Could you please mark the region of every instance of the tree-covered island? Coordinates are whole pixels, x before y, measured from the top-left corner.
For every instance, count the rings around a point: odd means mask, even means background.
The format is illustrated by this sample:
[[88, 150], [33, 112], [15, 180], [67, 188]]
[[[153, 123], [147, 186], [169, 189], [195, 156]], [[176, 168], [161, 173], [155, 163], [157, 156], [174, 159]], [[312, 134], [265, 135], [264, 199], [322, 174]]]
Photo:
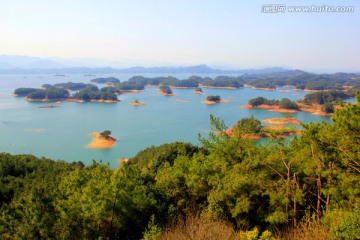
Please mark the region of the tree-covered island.
[[116, 88], [110, 87], [105, 87], [100, 89], [95, 85], [91, 84], [77, 83], [67, 82], [69, 83], [61, 83], [53, 85], [47, 84], [42, 85], [42, 89], [26, 88], [19, 88], [14, 90], [14, 95], [25, 96], [25, 100], [32, 101], [78, 101], [117, 102], [119, 101], [117, 97], [118, 91]]
[[207, 96], [205, 101], [202, 103], [209, 105], [211, 105], [221, 103], [226, 103], [231, 101], [227, 100], [222, 100], [220, 96], [218, 95], [209, 95], [211, 96]]
[[194, 93], [197, 94], [204, 94], [204, 93], [201, 87], [198, 87], [196, 88]]
[[113, 84], [111, 85], [118, 83], [120, 83], [120, 80], [116, 78], [112, 77], [108, 77], [106, 78], [98, 78], [90, 80], [90, 81], [94, 83], [107, 84]]
[[272, 111], [286, 112], [288, 110], [288, 112], [299, 111], [311, 112], [315, 114], [322, 115], [332, 115], [337, 107], [345, 100], [354, 97], [353, 91], [346, 90], [346, 91], [333, 90], [333, 91], [318, 92], [310, 93], [305, 96], [303, 100], [299, 100], [295, 102], [290, 100], [286, 98], [279, 100], [271, 99], [267, 99], [263, 97], [259, 97], [252, 99], [248, 100], [248, 105], [244, 106], [246, 108], [260, 108], [269, 109]]
[[166, 96], [174, 96], [174, 95], [170, 87], [166, 85], [161, 85], [160, 87], [159, 85], [159, 90], [161, 93], [161, 95]]

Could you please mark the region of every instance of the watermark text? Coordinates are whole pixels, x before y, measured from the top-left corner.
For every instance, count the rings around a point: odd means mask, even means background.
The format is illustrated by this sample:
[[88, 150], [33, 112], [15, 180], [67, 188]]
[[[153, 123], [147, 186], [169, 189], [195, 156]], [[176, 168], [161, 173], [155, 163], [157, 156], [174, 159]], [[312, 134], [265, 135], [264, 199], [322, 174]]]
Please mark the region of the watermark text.
[[261, 7], [261, 12], [264, 13], [287, 13], [285, 12], [292, 13], [352, 13], [356, 10], [354, 6], [342, 6], [320, 5], [312, 5], [296, 6], [292, 6], [294, 5], [289, 6], [285, 4], [263, 4]]

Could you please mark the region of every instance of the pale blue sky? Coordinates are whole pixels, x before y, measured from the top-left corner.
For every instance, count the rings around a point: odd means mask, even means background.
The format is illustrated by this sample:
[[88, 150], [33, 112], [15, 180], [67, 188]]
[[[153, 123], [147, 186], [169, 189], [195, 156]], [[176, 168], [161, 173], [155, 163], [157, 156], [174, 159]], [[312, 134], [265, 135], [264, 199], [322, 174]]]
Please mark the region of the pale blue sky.
[[[286, 66], [294, 68], [360, 71], [360, 3], [356, 1], [306, 1], [254, 0], [250, 1], [228, 0], [89, 0], [0, 0], [0, 54], [6, 54], [48, 57], [63, 57], [68, 58], [79, 57], [118, 60], [136, 59], [185, 65], [202, 64], [226, 64], [239, 67]], [[274, 14], [261, 12], [261, 6], [267, 3], [284, 3], [288, 5], [309, 5], [354, 6], [356, 10], [352, 13], [282, 13]]]

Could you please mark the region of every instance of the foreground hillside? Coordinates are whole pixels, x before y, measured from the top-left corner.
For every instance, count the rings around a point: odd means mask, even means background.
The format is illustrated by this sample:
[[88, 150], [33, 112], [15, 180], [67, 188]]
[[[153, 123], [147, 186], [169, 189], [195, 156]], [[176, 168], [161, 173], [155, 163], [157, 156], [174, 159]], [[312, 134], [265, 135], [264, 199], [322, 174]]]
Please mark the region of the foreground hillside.
[[275, 139], [262, 146], [257, 146], [255, 142], [242, 137], [241, 127], [237, 129], [237, 134], [230, 136], [224, 132], [228, 129], [220, 119], [211, 117], [213, 130], [208, 137], [199, 137], [199, 146], [177, 142], [143, 150], [116, 170], [110, 169], [108, 165], [94, 162], [91, 166], [84, 166], [81, 162], [70, 163], [25, 155], [0, 154], [0, 239], [216, 239], [358, 239], [360, 232], [360, 93], [356, 96], [359, 103], [346, 105], [336, 111], [332, 123], [312, 123], [304, 126], [301, 136], [289, 142], [283, 139]]

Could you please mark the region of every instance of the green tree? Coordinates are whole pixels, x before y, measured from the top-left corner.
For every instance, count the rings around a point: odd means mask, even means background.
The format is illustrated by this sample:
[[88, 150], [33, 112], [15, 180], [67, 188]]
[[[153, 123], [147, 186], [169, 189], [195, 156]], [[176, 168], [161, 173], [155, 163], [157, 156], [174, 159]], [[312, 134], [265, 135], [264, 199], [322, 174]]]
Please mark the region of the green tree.
[[262, 133], [262, 129], [261, 122], [253, 117], [252, 115], [250, 118], [244, 118], [238, 121], [236, 125], [235, 126], [235, 131], [237, 131], [241, 134], [257, 135], [261, 135]]

